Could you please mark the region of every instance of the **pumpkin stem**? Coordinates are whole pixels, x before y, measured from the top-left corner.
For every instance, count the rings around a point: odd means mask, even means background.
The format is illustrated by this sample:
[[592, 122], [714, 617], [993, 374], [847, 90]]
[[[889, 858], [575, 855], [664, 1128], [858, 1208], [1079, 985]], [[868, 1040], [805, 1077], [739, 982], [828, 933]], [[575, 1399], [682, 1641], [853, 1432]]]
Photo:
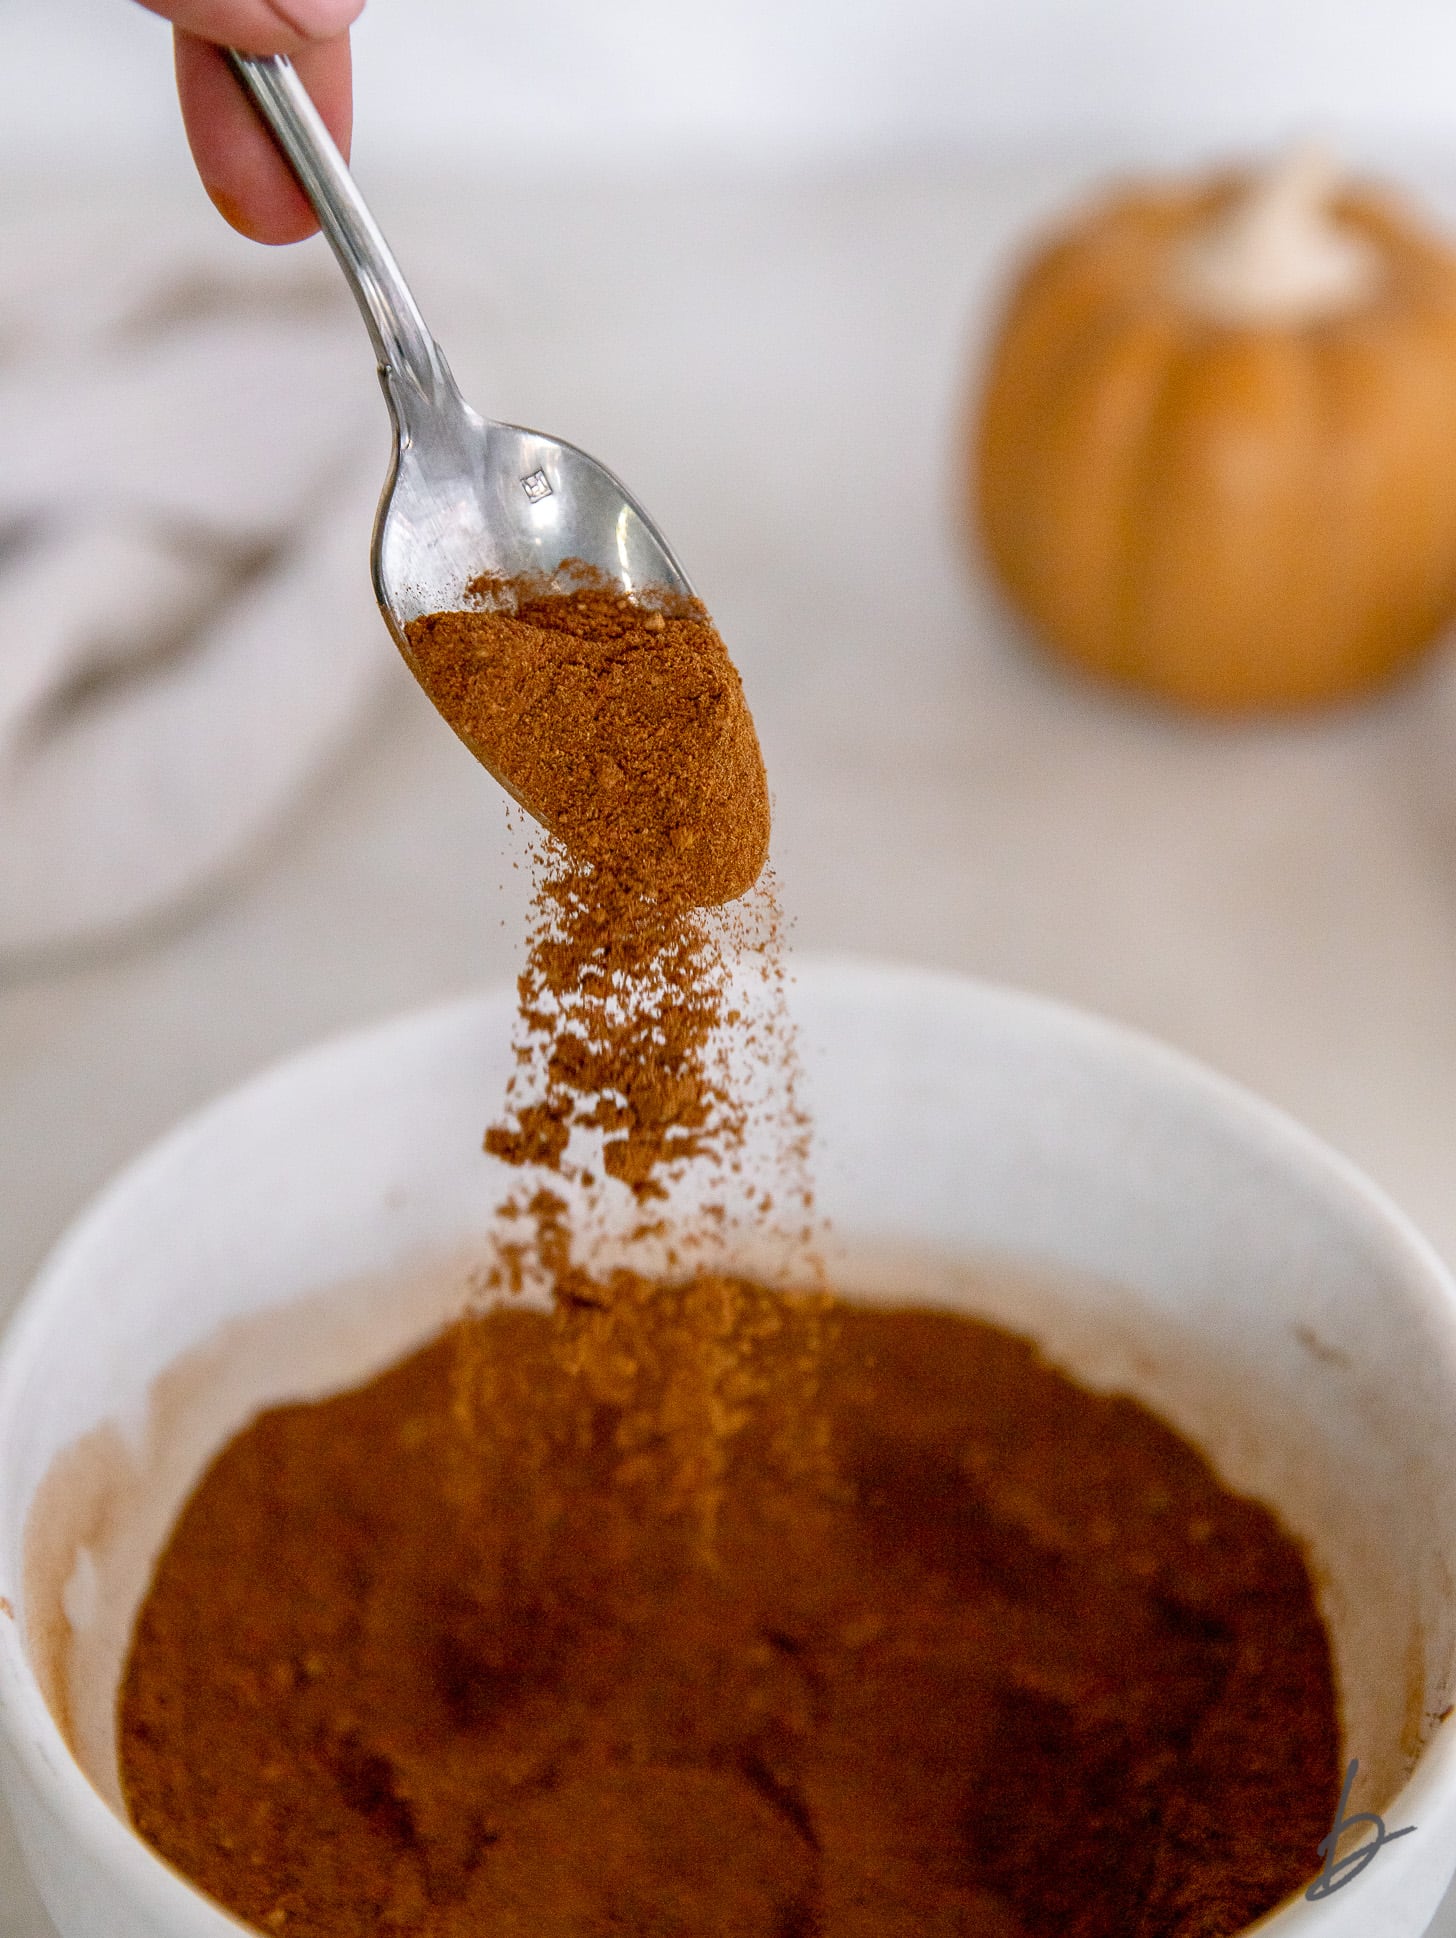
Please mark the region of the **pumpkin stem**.
[[1308, 143], [1253, 180], [1233, 202], [1186, 240], [1175, 262], [1175, 290], [1181, 301], [1193, 311], [1225, 324], [1301, 326], [1342, 314], [1368, 303], [1381, 280], [1382, 262], [1372, 242], [1336, 218], [1330, 205], [1339, 177], [1332, 156], [1321, 146]]

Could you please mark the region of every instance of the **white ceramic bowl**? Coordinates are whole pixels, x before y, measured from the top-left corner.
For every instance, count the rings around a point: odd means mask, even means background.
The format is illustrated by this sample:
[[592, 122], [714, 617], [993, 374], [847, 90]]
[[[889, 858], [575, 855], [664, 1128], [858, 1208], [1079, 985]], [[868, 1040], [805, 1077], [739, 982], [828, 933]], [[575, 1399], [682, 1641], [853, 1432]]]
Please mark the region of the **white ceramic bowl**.
[[[1349, 1166], [1276, 1112], [1152, 1042], [1061, 1007], [943, 975], [832, 963], [801, 970], [792, 1003], [803, 1033], [822, 1205], [834, 1221], [845, 1282], [969, 1305], [1036, 1333], [1051, 1356], [1088, 1381], [1130, 1389], [1199, 1441], [1232, 1484], [1271, 1500], [1311, 1550], [1335, 1645], [1348, 1755], [1362, 1763], [1358, 1802], [1417, 1832], [1390, 1845], [1347, 1887], [1322, 1902], [1292, 1901], [1260, 1927], [1282, 1938], [1413, 1938], [1426, 1927], [1456, 1861], [1456, 1723], [1441, 1725], [1456, 1670], [1456, 1287], [1407, 1222]], [[0, 1693], [4, 1781], [28, 1863], [62, 1938], [216, 1938], [242, 1929], [149, 1852], [118, 1815], [112, 1716], [116, 1678], [149, 1561], [202, 1461], [260, 1405], [356, 1379], [437, 1325], [456, 1280], [412, 1269], [480, 1241], [500, 1182], [479, 1141], [509, 1071], [512, 1000], [503, 993], [350, 1036], [264, 1075], [183, 1126], [115, 1182], [58, 1248], [11, 1328], [0, 1363], [0, 1597]], [[1015, 1260], [1018, 1270], [976, 1275], [966, 1261]], [[68, 1743], [45, 1692], [69, 1710]]]

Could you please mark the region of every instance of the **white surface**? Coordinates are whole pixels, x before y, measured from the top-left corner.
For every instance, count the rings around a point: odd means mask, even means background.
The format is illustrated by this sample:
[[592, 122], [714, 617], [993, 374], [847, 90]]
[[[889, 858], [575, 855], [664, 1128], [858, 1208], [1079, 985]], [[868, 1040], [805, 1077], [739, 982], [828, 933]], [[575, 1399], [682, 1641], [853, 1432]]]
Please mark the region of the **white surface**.
[[[1296, 1902], [1265, 1925], [1271, 1938], [1418, 1938], [1456, 1862], [1456, 1723], [1438, 1731], [1407, 1782], [1403, 1745], [1412, 1694], [1429, 1719], [1450, 1711], [1456, 1647], [1456, 1286], [1422, 1240], [1346, 1165], [1266, 1107], [1131, 1034], [1048, 1003], [922, 972], [807, 964], [790, 997], [800, 1032], [821, 1208], [850, 1260], [867, 1244], [949, 1260], [1020, 1259], [1052, 1288], [937, 1273], [929, 1295], [1028, 1326], [1073, 1374], [1135, 1394], [1200, 1443], [1235, 1487], [1272, 1499], [1313, 1554], [1324, 1588], [1346, 1729], [1370, 1789], [1353, 1800], [1419, 1828], [1328, 1903]], [[513, 1068], [514, 998], [509, 990], [342, 1040], [265, 1076], [187, 1125], [120, 1179], [60, 1251], [10, 1335], [0, 1369], [0, 1591], [20, 1617], [0, 1622], [0, 1767], [28, 1858], [62, 1937], [217, 1938], [239, 1929], [148, 1852], [101, 1799], [117, 1789], [113, 1699], [155, 1546], [197, 1473], [254, 1410], [355, 1381], [438, 1324], [438, 1300], [412, 1336], [417, 1280], [397, 1285], [389, 1340], [319, 1293], [421, 1260], [468, 1256], [515, 1179], [478, 1147], [478, 1123]], [[63, 1544], [47, 1588], [24, 1575], [25, 1523], [57, 1456], [100, 1428], [91, 1473], [39, 1508], [53, 1533], [67, 1519], [87, 1546]], [[85, 1781], [46, 1708], [22, 1639], [53, 1628], [59, 1601], [74, 1625], [65, 1680]], [[153, 1383], [203, 1350], [226, 1327], [230, 1352], [171, 1378], [166, 1402], [148, 1418]], [[746, 1165], [771, 1178], [778, 1149], [774, 1121], [750, 1124]], [[606, 1231], [631, 1231], [640, 1214], [628, 1191], [612, 1187]], [[663, 1214], [690, 1220], [701, 1191], [691, 1171]]]
[[[1077, 182], [1072, 168], [827, 171], [783, 180], [501, 191], [497, 184], [380, 188], [375, 200], [470, 396], [485, 409], [574, 438], [618, 469], [662, 522], [716, 611], [747, 679], [776, 795], [776, 852], [798, 945], [863, 949], [965, 969], [1064, 995], [1162, 1034], [1280, 1102], [1362, 1163], [1456, 1259], [1456, 671], [1449, 657], [1378, 706], [1289, 726], [1226, 730], [1188, 726], [1069, 683], [1030, 654], [963, 562], [953, 519], [954, 435], [973, 338], [1013, 238]], [[12, 1298], [65, 1220], [116, 1165], [183, 1112], [268, 1059], [331, 1030], [514, 973], [525, 890], [499, 798], [398, 668], [377, 722], [249, 877], [192, 920], [125, 952], [0, 987], [0, 1298]], [[203, 219], [202, 197], [179, 177], [172, 191], [114, 193], [161, 225]], [[0, 1935], [28, 1938], [39, 1928], [15, 1873], [0, 1862]], [[22, 198], [4, 194], [0, 252], [10, 265]], [[361, 332], [359, 382], [373, 384]]]
[[[529, 7], [456, 0], [370, 0], [355, 35], [361, 96], [360, 161], [512, 166], [533, 175], [627, 158], [714, 156], [772, 160], [1095, 139], [1134, 152], [1243, 142], [1276, 143], [1316, 125], [1358, 144], [1449, 140], [1452, 121], [1449, 75], [1456, 70], [1456, 12], [1440, 0], [964, 0], [617, 0], [541, 0]], [[125, 0], [0, 0], [7, 97], [0, 135], [1, 161], [181, 157], [164, 28]]]

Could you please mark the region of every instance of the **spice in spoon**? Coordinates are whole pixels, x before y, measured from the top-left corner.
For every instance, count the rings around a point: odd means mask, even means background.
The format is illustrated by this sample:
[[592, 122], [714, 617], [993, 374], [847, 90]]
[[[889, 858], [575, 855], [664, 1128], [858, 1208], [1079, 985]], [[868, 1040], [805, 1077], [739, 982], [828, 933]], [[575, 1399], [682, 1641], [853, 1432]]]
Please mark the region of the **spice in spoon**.
[[448, 722], [522, 804], [582, 862], [629, 872], [659, 899], [681, 907], [711, 907], [743, 895], [757, 879], [767, 857], [770, 815], [763, 761], [739, 676], [704, 606], [660, 590], [630, 594], [603, 577], [571, 563], [550, 582], [481, 578], [471, 587], [471, 608], [423, 615], [405, 629], [417, 676]]

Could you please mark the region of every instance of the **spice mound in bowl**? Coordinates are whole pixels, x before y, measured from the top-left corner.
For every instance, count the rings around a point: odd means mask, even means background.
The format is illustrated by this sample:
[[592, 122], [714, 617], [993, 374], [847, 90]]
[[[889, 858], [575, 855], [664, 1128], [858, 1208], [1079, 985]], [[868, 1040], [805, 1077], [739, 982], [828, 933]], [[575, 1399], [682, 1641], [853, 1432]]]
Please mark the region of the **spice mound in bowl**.
[[[617, 1295], [655, 1300], [655, 1348], [594, 1386], [561, 1343], [593, 1315], [502, 1304], [466, 1319], [355, 1391], [264, 1412], [219, 1454], [180, 1515], [139, 1614], [119, 1702], [121, 1770], [133, 1822], [159, 1851], [229, 1909], [266, 1932], [345, 1938], [376, 1930], [439, 1938], [604, 1938], [610, 1933], [727, 1938], [1183, 1938], [1238, 1931], [1307, 1880], [1335, 1808], [1341, 1763], [1330, 1650], [1301, 1551], [1267, 1509], [1226, 1489], [1199, 1453], [1137, 1402], [1080, 1388], [1014, 1335], [954, 1311], [861, 1305], [704, 1276], [674, 1286], [616, 1283]], [[682, 1451], [662, 1442], [710, 1309], [746, 1314], [752, 1345], [692, 1486], [664, 1486]]]
[[568, 574], [576, 583], [477, 580], [470, 609], [422, 615], [406, 627], [410, 659], [423, 686], [452, 727], [523, 805], [581, 861], [619, 871], [627, 860], [642, 885], [686, 907], [712, 907], [743, 895], [759, 877], [768, 853], [770, 813], [763, 761], [739, 676], [702, 603], [648, 590], [634, 594], [578, 566]]

